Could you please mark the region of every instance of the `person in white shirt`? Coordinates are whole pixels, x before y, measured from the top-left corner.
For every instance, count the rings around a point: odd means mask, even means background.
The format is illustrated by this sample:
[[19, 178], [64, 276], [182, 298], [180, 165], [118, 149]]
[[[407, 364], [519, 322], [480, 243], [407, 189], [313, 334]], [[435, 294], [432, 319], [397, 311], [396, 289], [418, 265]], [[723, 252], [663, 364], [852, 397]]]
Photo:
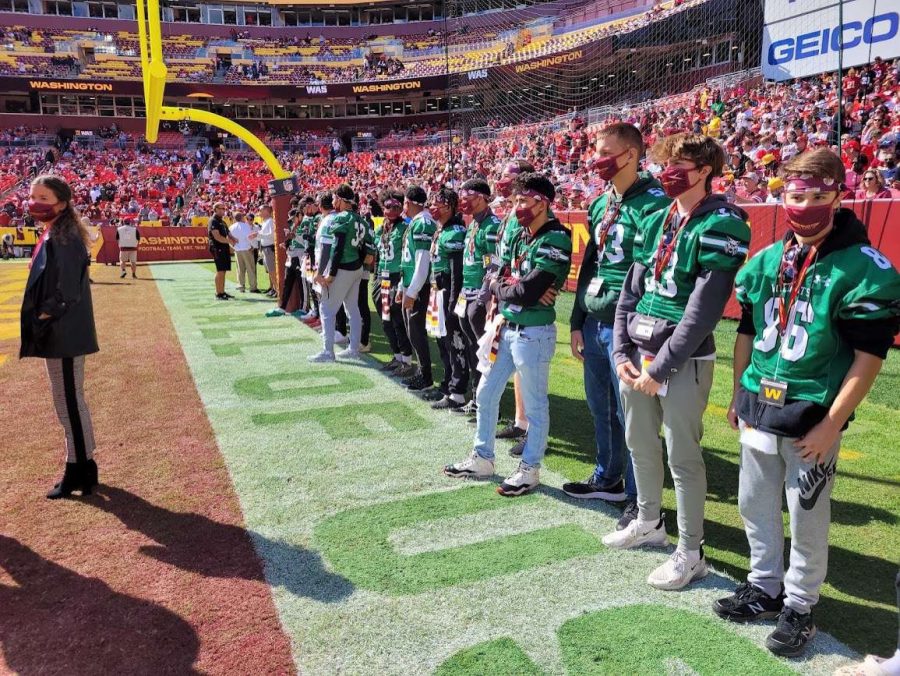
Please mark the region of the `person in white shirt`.
[[138, 228], [130, 222], [117, 227], [116, 238], [119, 247], [121, 272], [120, 278], [126, 277], [126, 264], [130, 264], [132, 276], [132, 278], [136, 278], [136, 273], [137, 251], [141, 237]]
[[238, 291], [243, 292], [247, 289], [245, 283], [249, 279], [251, 292], [258, 292], [256, 269], [253, 256], [251, 241], [252, 228], [245, 219], [245, 215], [241, 212], [235, 212], [234, 217], [234, 222], [229, 229], [230, 234], [237, 240], [233, 245], [237, 263]]
[[259, 215], [261, 222], [258, 238], [260, 250], [263, 257], [264, 264], [268, 274], [270, 286], [266, 294], [270, 297], [277, 297], [277, 285], [275, 277], [275, 237], [273, 216], [271, 207], [267, 206], [260, 207]]

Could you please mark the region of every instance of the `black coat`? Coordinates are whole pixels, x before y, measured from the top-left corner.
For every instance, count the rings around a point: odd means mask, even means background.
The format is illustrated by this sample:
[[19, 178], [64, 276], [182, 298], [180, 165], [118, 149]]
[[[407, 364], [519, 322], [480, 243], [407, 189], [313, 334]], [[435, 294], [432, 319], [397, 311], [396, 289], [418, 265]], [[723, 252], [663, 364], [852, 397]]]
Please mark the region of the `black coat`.
[[[99, 350], [93, 313], [88, 271], [89, 255], [83, 243], [78, 238], [71, 238], [64, 243], [50, 236], [33, 260], [24, 295], [21, 311], [21, 342], [20, 357], [69, 358], [94, 353]], [[41, 313], [50, 315], [49, 319], [37, 319]]]

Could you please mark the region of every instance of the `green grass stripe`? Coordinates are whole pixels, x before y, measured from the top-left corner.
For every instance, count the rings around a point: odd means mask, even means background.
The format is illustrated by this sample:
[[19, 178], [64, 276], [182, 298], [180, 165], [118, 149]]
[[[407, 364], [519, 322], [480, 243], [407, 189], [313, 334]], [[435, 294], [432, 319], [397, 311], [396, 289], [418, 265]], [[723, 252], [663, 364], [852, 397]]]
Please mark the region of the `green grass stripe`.
[[[583, 616], [642, 605], [664, 612], [689, 613], [718, 628], [708, 645], [697, 645], [697, 654], [732, 643], [756, 651], [772, 625], [745, 626], [719, 623], [708, 610], [713, 600], [732, 590], [735, 580], [716, 573], [680, 594], [662, 592], [646, 586], [645, 577], [669, 555], [663, 550], [611, 551], [598, 543], [614, 526], [619, 511], [607, 505], [570, 500], [559, 489], [565, 477], [582, 477], [586, 469], [583, 439], [590, 424], [580, 385], [580, 365], [567, 363], [561, 349], [554, 370], [552, 411], [564, 410], [567, 418], [555, 422], [554, 452], [542, 473], [542, 489], [526, 499], [503, 500], [491, 492], [497, 480], [513, 470], [516, 462], [505, 454], [509, 444], [498, 443], [497, 478], [485, 484], [459, 483], [442, 476], [441, 465], [464, 457], [471, 449], [473, 429], [457, 416], [435, 412], [369, 365], [308, 364], [305, 357], [321, 348], [318, 335], [292, 318], [263, 318], [270, 304], [187, 300], [183, 295], [213, 286], [210, 272], [197, 264], [165, 265], [165, 280], [158, 281], [264, 567], [283, 626], [290, 637], [299, 669], [305, 674], [426, 674], [462, 666], [470, 673], [493, 673], [505, 656], [513, 664], [551, 674], [571, 673], [568, 643], [561, 642], [561, 629]], [[801, 673], [828, 674], [852, 653], [823, 632], [804, 661], [763, 666], [753, 673], [776, 673], [784, 664]], [[242, 318], [233, 324], [248, 327], [221, 339], [204, 336], [203, 329], [233, 327], [224, 317]], [[673, 652], [668, 662], [691, 664], [690, 657]], [[734, 458], [722, 450], [722, 466], [734, 467]], [[735, 512], [733, 490], [723, 495]], [[494, 642], [498, 654], [477, 647]], [[376, 332], [372, 338], [377, 351], [383, 340]]]

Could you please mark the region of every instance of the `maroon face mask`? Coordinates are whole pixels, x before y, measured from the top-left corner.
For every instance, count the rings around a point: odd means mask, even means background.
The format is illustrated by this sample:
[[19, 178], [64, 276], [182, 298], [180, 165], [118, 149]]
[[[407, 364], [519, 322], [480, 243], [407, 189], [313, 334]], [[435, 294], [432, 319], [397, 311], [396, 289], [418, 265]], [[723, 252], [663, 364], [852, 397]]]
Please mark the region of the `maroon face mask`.
[[30, 199], [27, 204], [28, 213], [31, 215], [33, 219], [39, 222], [51, 222], [57, 214], [56, 205], [39, 202]]
[[666, 168], [658, 177], [663, 186], [666, 195], [673, 199], [694, 187], [700, 179], [694, 183], [690, 183], [689, 174], [691, 170], [680, 167], [671, 166]]
[[531, 208], [516, 208], [514, 212], [519, 225], [526, 228], [530, 226], [536, 218], [536, 215]]
[[512, 177], [504, 177], [497, 181], [495, 185], [495, 192], [505, 198], [511, 197], [514, 180]]
[[599, 177], [605, 181], [610, 181], [623, 169], [617, 165], [617, 159], [629, 151], [627, 149], [614, 156], [603, 156], [595, 160], [590, 167], [592, 172], [596, 173]]
[[791, 229], [797, 234], [803, 237], [813, 237], [827, 228], [832, 222], [833, 210], [831, 204], [808, 206], [800, 206], [784, 204], [784, 208], [791, 222]]

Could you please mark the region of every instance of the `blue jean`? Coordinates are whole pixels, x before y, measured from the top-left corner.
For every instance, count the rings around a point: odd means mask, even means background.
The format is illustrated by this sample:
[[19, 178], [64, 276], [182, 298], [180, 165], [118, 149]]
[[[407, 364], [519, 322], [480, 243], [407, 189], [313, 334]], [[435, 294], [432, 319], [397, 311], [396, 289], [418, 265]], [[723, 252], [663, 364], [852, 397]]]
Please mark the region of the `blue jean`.
[[520, 384], [529, 426], [522, 461], [531, 466], [539, 467], [546, 451], [549, 428], [549, 407], [548, 390], [550, 363], [556, 348], [556, 327], [552, 324], [514, 329], [507, 327], [503, 328], [495, 362], [488, 374], [481, 379], [476, 396], [478, 403], [474, 449], [483, 458], [493, 461], [496, 426], [498, 421], [500, 400], [510, 377], [517, 372], [520, 377]]
[[584, 386], [586, 398], [594, 423], [596, 450], [596, 466], [590, 482], [600, 485], [608, 485], [624, 478], [626, 495], [631, 499], [636, 499], [637, 493], [631, 456], [625, 444], [624, 415], [619, 390], [619, 382], [612, 357], [613, 345], [613, 326], [587, 317], [582, 328], [584, 344]]

